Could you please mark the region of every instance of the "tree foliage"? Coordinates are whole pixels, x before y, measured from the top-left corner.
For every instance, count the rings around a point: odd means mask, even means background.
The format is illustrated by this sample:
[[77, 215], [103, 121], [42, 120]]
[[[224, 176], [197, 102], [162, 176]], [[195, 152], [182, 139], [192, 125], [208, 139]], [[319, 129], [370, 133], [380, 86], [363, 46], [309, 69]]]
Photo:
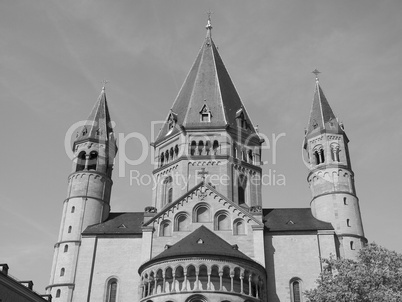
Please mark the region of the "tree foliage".
[[402, 302], [402, 255], [372, 243], [360, 250], [356, 261], [345, 259], [336, 259], [333, 257], [323, 260], [325, 264], [323, 271], [317, 281], [318, 287], [314, 289], [306, 291], [305, 294], [309, 302]]

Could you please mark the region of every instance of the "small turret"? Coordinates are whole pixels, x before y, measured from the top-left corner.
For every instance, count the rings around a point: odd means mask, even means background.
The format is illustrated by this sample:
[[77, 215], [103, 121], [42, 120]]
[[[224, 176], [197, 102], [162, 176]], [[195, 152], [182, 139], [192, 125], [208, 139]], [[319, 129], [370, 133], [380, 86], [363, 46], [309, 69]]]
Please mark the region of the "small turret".
[[317, 76], [319, 72], [315, 70], [316, 77], [315, 92], [308, 125], [306, 131], [304, 147], [308, 157], [307, 162], [310, 172], [308, 176], [308, 181], [312, 195], [311, 208], [313, 214], [317, 219], [332, 223], [339, 240], [339, 256], [347, 258], [355, 258], [358, 251], [366, 241], [364, 234], [359, 205], [354, 183], [354, 174], [352, 170], [348, 147], [348, 139], [342, 125], [338, 121], [331, 108], [320, 86]]
[[68, 178], [68, 193], [63, 205], [63, 212], [58, 241], [55, 245], [55, 250], [51, 275], [50, 284], [47, 288], [48, 293], [62, 302], [71, 302], [75, 282], [76, 264], [81, 244], [81, 234], [88, 226], [105, 221], [110, 213], [110, 199], [112, 184], [112, 175], [113, 163], [117, 149], [106, 99], [104, 86], [100, 95], [91, 113], [85, 123], [77, 132], [73, 147], [74, 157], [72, 172]]

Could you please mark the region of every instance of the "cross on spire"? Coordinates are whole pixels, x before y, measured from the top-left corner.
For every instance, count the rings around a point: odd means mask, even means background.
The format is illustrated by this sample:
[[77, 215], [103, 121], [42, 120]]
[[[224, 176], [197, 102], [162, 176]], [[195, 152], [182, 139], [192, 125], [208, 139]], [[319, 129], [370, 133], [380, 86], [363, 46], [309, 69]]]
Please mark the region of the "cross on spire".
[[104, 81], [101, 81], [102, 87], [103, 92], [105, 89], [106, 84], [110, 81], [106, 80], [102, 80]]
[[311, 72], [314, 74], [315, 74], [316, 80], [316, 81], [320, 80], [318, 78], [318, 74], [322, 73], [316, 69], [315, 70]]
[[209, 10], [207, 13], [208, 18], [206, 28], [207, 30], [211, 30], [212, 29], [211, 20], [211, 16], [212, 12]]
[[205, 180], [205, 176], [210, 173], [206, 172], [208, 171], [205, 171], [205, 168], [201, 168], [201, 171], [198, 171], [198, 175], [201, 175], [203, 180]]

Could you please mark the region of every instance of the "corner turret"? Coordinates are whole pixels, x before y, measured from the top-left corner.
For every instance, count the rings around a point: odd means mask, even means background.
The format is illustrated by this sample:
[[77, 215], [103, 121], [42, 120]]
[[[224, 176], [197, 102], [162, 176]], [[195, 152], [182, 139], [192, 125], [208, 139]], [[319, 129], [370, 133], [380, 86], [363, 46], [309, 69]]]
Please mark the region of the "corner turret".
[[354, 174], [352, 170], [348, 147], [349, 140], [344, 132], [343, 125], [339, 123], [330, 106], [320, 86], [318, 76], [319, 71], [315, 70], [316, 77], [315, 92], [308, 125], [306, 130], [304, 148], [307, 154], [307, 165], [309, 169], [308, 181], [312, 195], [311, 208], [313, 214], [317, 219], [332, 223], [339, 240], [339, 256], [353, 259], [357, 256], [357, 252], [366, 242], [363, 229], [358, 199], [356, 195], [354, 180]]
[[88, 226], [105, 221], [110, 213], [110, 200], [112, 184], [112, 174], [113, 164], [117, 149], [106, 99], [105, 87], [103, 87], [100, 95], [93, 109], [88, 118], [77, 132], [73, 146], [74, 158], [71, 173], [68, 178], [68, 195], [64, 201], [62, 218], [58, 240], [54, 247], [54, 255], [50, 281], [46, 291], [61, 302], [70, 302], [75, 285], [75, 279], [78, 256], [81, 244], [81, 234]]

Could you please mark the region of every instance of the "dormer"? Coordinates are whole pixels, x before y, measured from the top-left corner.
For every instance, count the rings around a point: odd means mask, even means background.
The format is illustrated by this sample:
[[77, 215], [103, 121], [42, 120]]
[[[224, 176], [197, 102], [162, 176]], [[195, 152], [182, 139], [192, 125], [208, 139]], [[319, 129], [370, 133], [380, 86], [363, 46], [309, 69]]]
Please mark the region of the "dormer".
[[[200, 121], [203, 122], [211, 122], [211, 119], [212, 115], [210, 110], [209, 109], [207, 104], [205, 103], [201, 109], [200, 112]], [[206, 100], [205, 101], [206, 103]]]

